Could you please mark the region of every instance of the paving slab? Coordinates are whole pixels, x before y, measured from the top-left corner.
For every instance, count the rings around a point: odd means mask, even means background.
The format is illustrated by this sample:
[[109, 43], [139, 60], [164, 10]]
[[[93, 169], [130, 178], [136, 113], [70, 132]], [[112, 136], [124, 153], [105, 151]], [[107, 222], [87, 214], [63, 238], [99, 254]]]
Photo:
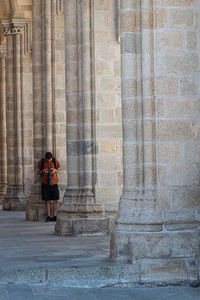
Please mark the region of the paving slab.
[[123, 288], [74, 288], [58, 287], [49, 285], [45, 286], [37, 285], [29, 285], [25, 284], [21, 285], [12, 284], [0, 285], [0, 299], [5, 300], [33, 300], [43, 300], [47, 299], [58, 300], [112, 300], [110, 299], [119, 300], [175, 300], [179, 299], [192, 300], [200, 300], [200, 288], [194, 289], [188, 286], [176, 287], [178, 286], [168, 287], [145, 287]]
[[[139, 281], [137, 264], [114, 264], [109, 261], [109, 250], [110, 236], [76, 237], [66, 237], [56, 236], [54, 232], [55, 223], [51, 222], [47, 223], [43, 222], [29, 222], [25, 221], [25, 212], [18, 212], [0, 211], [0, 284], [1, 290], [0, 297], [6, 298], [8, 292], [12, 294], [12, 284], [25, 284], [37, 286], [76, 288], [101, 288], [124, 287], [128, 288], [137, 286]], [[142, 293], [144, 297], [148, 296], [148, 290], [135, 290], [135, 299], [138, 299]], [[165, 288], [165, 296], [171, 295], [170, 287]], [[190, 297], [190, 291], [184, 290], [182, 296], [186, 296]], [[55, 297], [63, 297], [63, 294], [57, 293]], [[158, 292], [154, 293], [153, 288], [152, 291], [156, 300]], [[26, 293], [30, 292], [30, 289], [23, 292]], [[9, 283], [10, 290], [6, 288]], [[177, 295], [181, 295], [182, 289]], [[197, 288], [192, 290], [199, 291]], [[94, 297], [98, 298], [94, 293]], [[159, 286], [156, 290], [159, 291]], [[194, 297], [199, 296], [195, 294]]]
[[[55, 235], [55, 222], [27, 222], [25, 219], [25, 212], [4, 211], [0, 211], [0, 277], [0, 282], [5, 283], [16, 283], [20, 284], [24, 283], [45, 284], [49, 282], [53, 284], [63, 285], [64, 280], [67, 287], [80, 285], [77, 282], [88, 273], [88, 280], [83, 280], [82, 284], [88, 287], [88, 283], [96, 273], [102, 273], [100, 280], [104, 285], [112, 271], [111, 265], [120, 267], [109, 262], [109, 246], [110, 236], [74, 237], [63, 237]], [[111, 283], [118, 281], [119, 274], [112, 279]]]

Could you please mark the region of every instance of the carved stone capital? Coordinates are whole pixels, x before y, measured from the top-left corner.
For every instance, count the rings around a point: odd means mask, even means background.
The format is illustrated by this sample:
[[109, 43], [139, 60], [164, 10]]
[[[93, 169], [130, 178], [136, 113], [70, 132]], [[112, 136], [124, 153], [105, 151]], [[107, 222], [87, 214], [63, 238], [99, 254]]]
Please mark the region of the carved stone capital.
[[23, 35], [24, 39], [24, 50], [25, 54], [31, 51], [31, 30], [30, 21], [27, 19], [13, 19], [9, 20], [4, 20], [1, 22], [1, 26], [3, 30], [3, 34], [5, 37], [9, 35], [14, 35], [18, 34]]
[[2, 32], [4, 36], [7, 36], [9, 34], [11, 26], [11, 24], [10, 20], [2, 20], [1, 23]]
[[4, 36], [16, 34], [23, 34], [24, 27], [27, 22], [27, 20], [17, 20], [11, 19], [13, 20], [3, 20], [1, 24], [3, 30], [3, 34]]
[[23, 32], [23, 27], [17, 26], [12, 25], [14, 24], [10, 24], [10, 26], [3, 26], [3, 32], [4, 36], [18, 34], [22, 34]]

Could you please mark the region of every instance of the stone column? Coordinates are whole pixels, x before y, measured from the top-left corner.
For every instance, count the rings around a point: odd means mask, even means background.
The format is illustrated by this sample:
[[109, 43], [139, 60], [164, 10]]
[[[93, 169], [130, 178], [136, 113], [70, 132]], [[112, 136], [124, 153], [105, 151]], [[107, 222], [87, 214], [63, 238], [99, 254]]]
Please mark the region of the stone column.
[[[197, 21], [198, 9], [194, 1], [184, 1], [185, 8], [179, 1], [133, 1], [121, 0], [121, 45], [122, 89], [123, 131], [123, 152], [124, 186], [119, 205], [119, 210], [116, 220], [116, 226], [111, 238], [111, 261], [131, 264], [132, 280], [139, 282], [160, 282], [164, 283], [190, 281], [198, 278], [199, 248], [199, 207], [195, 201], [188, 198], [188, 205], [183, 198], [198, 187], [193, 186], [199, 182], [199, 174], [193, 162], [190, 167], [183, 161], [188, 159], [187, 154], [183, 152], [184, 144], [196, 148], [197, 131], [194, 129], [200, 126], [198, 120], [192, 120], [194, 110], [189, 104], [190, 100], [198, 112], [196, 101], [188, 90], [191, 98], [189, 101], [178, 87], [187, 82], [195, 85], [194, 76], [199, 70], [199, 62], [197, 53], [192, 53], [192, 49], [198, 51], [197, 39]], [[189, 74], [190, 78], [183, 78], [183, 74]], [[177, 188], [182, 195], [182, 200], [177, 192]], [[191, 35], [187, 30], [192, 31], [193, 41]], [[179, 206], [175, 205], [178, 200]]]
[[[62, 172], [65, 168], [64, 164], [66, 161], [66, 146], [63, 141], [66, 137], [66, 115], [65, 102], [63, 105], [64, 92], [61, 88], [60, 82], [64, 81], [64, 70], [62, 75], [62, 66], [64, 61], [64, 57], [59, 73], [58, 67], [59, 68], [62, 46], [61, 41], [55, 34], [62, 29], [56, 28], [56, 14], [61, 13], [62, 5], [62, 1], [50, 0], [34, 0], [33, 3], [33, 91], [34, 135], [34, 170], [35, 178], [32, 191], [26, 211], [26, 218], [31, 221], [36, 220], [45, 220], [46, 216], [46, 212], [45, 201], [41, 201], [41, 186], [40, 179], [37, 173], [36, 173], [38, 161], [44, 156], [45, 152], [49, 151], [60, 161]], [[56, 43], [58, 43], [58, 50], [56, 53]], [[58, 22], [61, 28], [62, 23]], [[62, 176], [59, 173], [59, 180]], [[60, 31], [59, 36], [61, 36]]]
[[34, 174], [35, 180], [26, 211], [26, 219], [30, 221], [41, 220], [45, 220], [46, 216], [46, 211], [45, 202], [41, 200], [41, 195], [40, 191], [41, 187], [40, 180], [38, 174], [36, 173], [38, 161], [44, 156], [45, 152], [49, 151], [53, 153], [53, 111], [53, 91], [52, 86], [53, 82], [52, 77], [52, 22], [52, 0], [36, 0], [32, 2], [33, 20], [33, 100], [34, 138]]
[[24, 138], [23, 105], [23, 63], [27, 42], [24, 37], [27, 27], [28, 21], [24, 20], [15, 20], [2, 22], [5, 36], [6, 36], [7, 47], [6, 84], [6, 97], [7, 133], [7, 153], [8, 175], [8, 185], [6, 194], [3, 203], [3, 210], [24, 210], [27, 202], [27, 196], [25, 195], [24, 174]]
[[0, 204], [2, 204], [6, 190], [7, 184], [7, 146], [6, 121], [6, 47], [4, 46], [0, 46], [0, 141], [1, 139], [0, 148], [0, 154], [1, 152], [0, 161]]
[[93, 107], [95, 99], [94, 88], [94, 62], [93, 17], [93, 1], [87, 0], [81, 1], [65, 1], [65, 16], [66, 52], [66, 88], [67, 110], [67, 172], [68, 176], [67, 187], [62, 204], [59, 210], [56, 226], [56, 233], [61, 235], [104, 234], [108, 232], [108, 219], [104, 218], [104, 214], [102, 205], [95, 202], [94, 187], [95, 189], [95, 159], [94, 161], [95, 151], [94, 124], [95, 120]]

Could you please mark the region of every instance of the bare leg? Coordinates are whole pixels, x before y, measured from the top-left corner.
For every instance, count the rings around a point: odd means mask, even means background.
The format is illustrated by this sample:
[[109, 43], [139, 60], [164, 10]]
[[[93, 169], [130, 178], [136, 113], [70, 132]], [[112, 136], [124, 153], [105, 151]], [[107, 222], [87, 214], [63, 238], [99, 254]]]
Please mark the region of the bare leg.
[[54, 200], [54, 207], [53, 205], [54, 211], [54, 216], [56, 216], [58, 204], [58, 200]]
[[47, 214], [50, 218], [51, 215], [50, 210], [50, 200], [46, 200], [46, 204]]

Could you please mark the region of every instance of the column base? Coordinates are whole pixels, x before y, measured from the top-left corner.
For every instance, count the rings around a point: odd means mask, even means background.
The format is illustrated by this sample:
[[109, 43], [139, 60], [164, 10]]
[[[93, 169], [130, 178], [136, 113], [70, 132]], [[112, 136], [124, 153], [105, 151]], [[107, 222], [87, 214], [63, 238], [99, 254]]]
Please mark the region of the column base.
[[[128, 263], [133, 264], [137, 262], [139, 266], [140, 277], [143, 282], [163, 282], [172, 283], [178, 281], [191, 281], [199, 279], [200, 265], [200, 212], [197, 210], [185, 210], [176, 211], [128, 211], [126, 216], [118, 217], [116, 227], [111, 236], [110, 253], [111, 261], [118, 263]], [[132, 219], [129, 219], [129, 215], [132, 215]]]
[[1, 183], [0, 186], [0, 205], [4, 204], [3, 203], [4, 197], [6, 193], [7, 188], [7, 184]]
[[3, 210], [22, 211], [26, 209], [27, 203], [27, 197], [25, 194], [24, 189], [24, 185], [9, 185], [7, 188], [6, 194], [5, 194], [3, 202]]
[[[47, 216], [46, 207], [46, 201], [43, 201], [41, 197], [41, 184], [39, 183], [35, 184], [34, 184], [26, 209], [26, 220], [29, 221], [45, 221]], [[63, 185], [59, 185], [60, 194], [60, 198], [62, 198], [63, 195], [66, 188], [67, 187]], [[53, 217], [53, 200], [51, 203], [51, 214]]]
[[38, 199], [38, 201], [37, 205], [33, 203], [29, 202], [26, 209], [26, 220], [29, 221], [45, 221], [47, 215], [46, 211], [46, 207], [45, 202], [40, 202], [42, 201]]
[[104, 209], [102, 204], [94, 203], [94, 198], [93, 193], [91, 189], [74, 189], [68, 188], [65, 193], [63, 201], [57, 215], [57, 220], [55, 230], [56, 234], [64, 236], [80, 236], [101, 235], [105, 235], [109, 234], [110, 228], [110, 219], [104, 217]]
[[82, 236], [101, 235], [105, 235], [109, 234], [110, 230], [110, 218], [105, 218], [104, 216], [103, 205], [95, 203], [91, 204], [92, 203], [86, 204], [80, 203], [74, 204], [62, 203], [61, 207], [58, 212], [57, 216], [57, 220], [55, 230], [56, 234], [64, 236]]
[[73, 204], [80, 203], [94, 203], [94, 197], [93, 190], [90, 188], [67, 188], [64, 194], [63, 202], [66, 203], [75, 203]]
[[32, 188], [31, 195], [29, 196], [29, 200], [26, 209], [26, 220], [29, 221], [44, 221], [46, 218], [46, 209], [45, 202], [42, 202], [41, 197], [41, 185], [39, 182], [38, 184], [34, 184]]
[[59, 216], [57, 216], [57, 220], [55, 228], [55, 232], [57, 235], [64, 236], [89, 236], [108, 235], [109, 233], [109, 218], [62, 218]]

